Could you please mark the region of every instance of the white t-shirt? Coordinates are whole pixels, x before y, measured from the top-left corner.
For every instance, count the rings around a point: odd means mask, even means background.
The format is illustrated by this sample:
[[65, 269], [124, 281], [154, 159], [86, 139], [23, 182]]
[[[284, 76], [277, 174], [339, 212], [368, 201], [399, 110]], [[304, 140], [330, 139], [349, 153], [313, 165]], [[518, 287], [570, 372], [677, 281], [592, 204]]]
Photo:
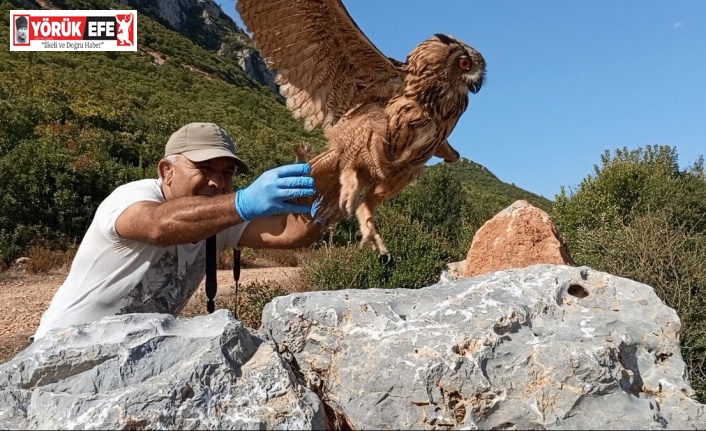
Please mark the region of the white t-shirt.
[[[132, 204], [142, 201], [165, 202], [161, 190], [161, 181], [157, 179], [147, 179], [126, 184], [119, 187], [101, 203], [73, 261], [68, 277], [57, 291], [50, 305], [42, 317], [34, 338], [39, 339], [52, 329], [93, 322], [109, 315], [144, 312], [168, 313], [177, 315], [184, 307], [205, 276], [205, 240], [195, 243], [162, 247], [152, 244], [126, 239], [116, 232], [115, 223], [120, 214]], [[217, 234], [217, 249], [219, 253], [227, 247], [235, 248], [247, 223], [240, 223]]]

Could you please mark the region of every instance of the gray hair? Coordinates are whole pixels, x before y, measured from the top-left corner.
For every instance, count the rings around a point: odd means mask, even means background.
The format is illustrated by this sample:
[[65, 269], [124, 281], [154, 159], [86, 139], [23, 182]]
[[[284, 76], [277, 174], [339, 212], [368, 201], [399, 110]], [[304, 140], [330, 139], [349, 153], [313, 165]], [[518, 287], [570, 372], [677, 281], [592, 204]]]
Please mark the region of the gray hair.
[[[164, 157], [163, 160], [165, 160], [170, 163], [170, 165], [174, 166], [178, 160], [179, 159], [179, 155], [175, 155], [169, 155]], [[161, 171], [159, 171], [158, 174], [159, 178], [163, 178], [162, 175]]]

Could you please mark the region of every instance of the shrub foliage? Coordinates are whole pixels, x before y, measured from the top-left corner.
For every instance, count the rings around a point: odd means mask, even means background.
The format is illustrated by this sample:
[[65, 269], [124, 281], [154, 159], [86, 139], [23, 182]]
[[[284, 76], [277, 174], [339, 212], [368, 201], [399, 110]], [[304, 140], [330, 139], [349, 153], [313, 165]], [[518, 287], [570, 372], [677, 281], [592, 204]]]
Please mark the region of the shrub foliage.
[[649, 146], [635, 150], [619, 149], [612, 153], [603, 153], [601, 166], [595, 166], [594, 174], [586, 177], [572, 194], [562, 190], [554, 205], [554, 218], [568, 242], [569, 248], [576, 261], [602, 271], [636, 280], [652, 286], [659, 297], [669, 306], [675, 309], [682, 322], [681, 338], [682, 354], [687, 364], [692, 385], [701, 400], [706, 399], [706, 318], [703, 313], [706, 303], [706, 178], [703, 167], [703, 159], [684, 169], [679, 168], [676, 149], [668, 146]]

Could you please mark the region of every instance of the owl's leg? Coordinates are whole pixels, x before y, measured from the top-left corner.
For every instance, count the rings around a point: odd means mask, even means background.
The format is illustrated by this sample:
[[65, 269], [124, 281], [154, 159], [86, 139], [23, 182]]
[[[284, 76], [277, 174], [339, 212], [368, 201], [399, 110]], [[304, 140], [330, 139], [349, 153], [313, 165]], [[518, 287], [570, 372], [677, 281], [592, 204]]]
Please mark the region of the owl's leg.
[[356, 211], [357, 219], [359, 223], [361, 234], [361, 245], [370, 244], [377, 250], [380, 256], [379, 258], [382, 263], [387, 264], [391, 261], [391, 255], [380, 234], [375, 223], [373, 215], [377, 207], [387, 200], [397, 195], [409, 181], [397, 181], [393, 180], [385, 183], [380, 183], [366, 191], [365, 195]]
[[441, 158], [447, 163], [454, 163], [460, 161], [460, 155], [449, 143], [446, 139], [437, 149], [433, 156]]
[[366, 199], [364, 199], [356, 209], [356, 216], [359, 223], [361, 236], [361, 246], [368, 244], [372, 244], [373, 248], [377, 250], [383, 263], [388, 263], [390, 260], [390, 253], [381, 236], [376, 226], [373, 216], [373, 212], [377, 205], [372, 207], [369, 205], [375, 203], [367, 198], [371, 195], [366, 195]]
[[295, 155], [295, 163], [305, 163], [310, 161], [313, 156], [313, 152], [310, 146], [307, 142], [302, 142], [292, 148]]
[[340, 178], [341, 190], [339, 200], [339, 208], [346, 213], [349, 217], [354, 215], [359, 206], [361, 197], [362, 188], [357, 176], [357, 172], [353, 169], [346, 169], [341, 172]]

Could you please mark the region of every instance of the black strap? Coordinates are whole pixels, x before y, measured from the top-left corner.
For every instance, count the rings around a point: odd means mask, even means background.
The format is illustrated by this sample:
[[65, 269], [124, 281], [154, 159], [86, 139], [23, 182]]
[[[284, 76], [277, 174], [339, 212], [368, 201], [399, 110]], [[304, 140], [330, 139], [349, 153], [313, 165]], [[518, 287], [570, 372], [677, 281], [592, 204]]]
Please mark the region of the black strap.
[[235, 319], [238, 319], [237, 308], [238, 310], [238, 293], [239, 283], [241, 264], [241, 253], [239, 249], [234, 248], [233, 251], [234, 255], [233, 260], [233, 276], [235, 283], [235, 302], [234, 315]]
[[208, 313], [212, 313], [215, 309], [215, 304], [214, 299], [217, 292], [217, 249], [216, 236], [214, 235], [206, 239], [206, 280], [205, 284], [206, 294], [208, 299], [207, 304], [207, 309]]

